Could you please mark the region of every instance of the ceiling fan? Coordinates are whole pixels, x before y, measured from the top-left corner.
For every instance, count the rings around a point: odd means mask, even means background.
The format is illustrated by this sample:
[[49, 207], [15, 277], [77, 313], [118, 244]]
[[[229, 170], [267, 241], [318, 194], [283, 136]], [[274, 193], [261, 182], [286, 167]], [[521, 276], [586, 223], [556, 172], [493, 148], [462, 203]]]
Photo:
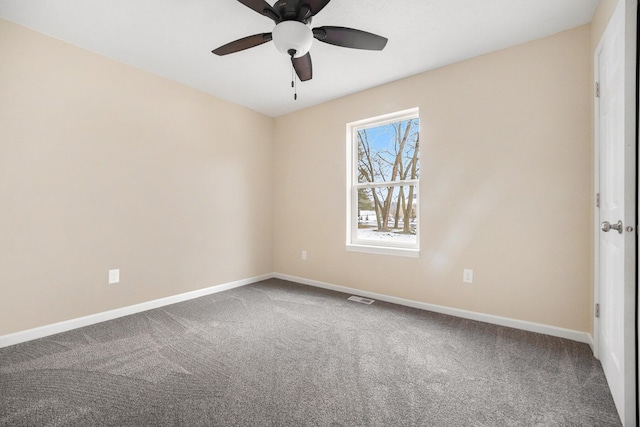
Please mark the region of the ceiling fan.
[[264, 0], [238, 0], [239, 2], [274, 21], [276, 25], [271, 33], [261, 33], [239, 39], [219, 47], [211, 52], [221, 56], [251, 48], [273, 40], [278, 50], [290, 56], [294, 70], [301, 81], [306, 81], [312, 79], [312, 64], [309, 52], [313, 38], [325, 43], [350, 48], [370, 50], [383, 50], [388, 40], [378, 35], [351, 28], [332, 26], [323, 26], [310, 29], [312, 17], [319, 13], [331, 0], [278, 0], [272, 7]]

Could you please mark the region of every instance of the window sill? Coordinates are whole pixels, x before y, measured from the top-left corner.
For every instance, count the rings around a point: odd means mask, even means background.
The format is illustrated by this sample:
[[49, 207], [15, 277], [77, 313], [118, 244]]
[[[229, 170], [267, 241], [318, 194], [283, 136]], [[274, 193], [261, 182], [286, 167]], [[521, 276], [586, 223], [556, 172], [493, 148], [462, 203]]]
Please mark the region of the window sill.
[[379, 246], [358, 244], [347, 244], [346, 247], [347, 251], [377, 254], [383, 255], [400, 256], [418, 258], [420, 253], [419, 249], [402, 248], [394, 247]]

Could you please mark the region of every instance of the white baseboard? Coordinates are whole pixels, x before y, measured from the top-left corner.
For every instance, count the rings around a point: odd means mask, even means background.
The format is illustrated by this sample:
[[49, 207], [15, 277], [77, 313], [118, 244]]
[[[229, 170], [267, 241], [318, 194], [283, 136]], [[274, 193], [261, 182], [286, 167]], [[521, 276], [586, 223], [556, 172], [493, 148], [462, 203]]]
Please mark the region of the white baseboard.
[[592, 335], [587, 333], [587, 339], [588, 339], [587, 343], [590, 347], [592, 351], [592, 352], [597, 359], [599, 359], [598, 354], [595, 347], [595, 341]]
[[567, 339], [583, 343], [589, 344], [593, 351], [593, 340], [588, 333], [546, 325], [514, 319], [474, 312], [416, 301], [407, 299], [380, 294], [308, 279], [276, 273], [274, 273], [274, 277], [280, 279], [349, 294], [352, 294], [378, 300], [453, 316], [498, 325]]
[[102, 322], [168, 305], [228, 290], [254, 283], [274, 277], [273, 273], [227, 283], [159, 299], [82, 317], [52, 324], [2, 336], [0, 336], [0, 348], [9, 346], [36, 339], [56, 334], [78, 328]]
[[564, 338], [590, 345], [594, 350], [594, 342], [592, 336], [588, 333], [514, 319], [474, 312], [385, 295], [303, 278], [277, 273], [273, 273], [245, 279], [142, 303], [36, 328], [6, 335], [0, 337], [0, 348], [9, 346], [79, 328], [160, 307], [236, 288], [272, 278], [276, 278], [344, 293], [357, 295], [410, 307], [497, 325]]

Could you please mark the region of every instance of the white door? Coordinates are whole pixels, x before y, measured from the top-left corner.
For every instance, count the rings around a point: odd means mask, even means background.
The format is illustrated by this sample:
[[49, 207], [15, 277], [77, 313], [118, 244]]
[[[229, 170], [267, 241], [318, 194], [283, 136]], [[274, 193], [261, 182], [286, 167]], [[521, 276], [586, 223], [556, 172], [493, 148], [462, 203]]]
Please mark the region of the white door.
[[[599, 305], [599, 317], [596, 321], [597, 355], [600, 359], [612, 394], [621, 419], [626, 427], [634, 426], [636, 422], [635, 385], [635, 277], [635, 135], [628, 131], [635, 128], [635, 115], [631, 126], [628, 110], [634, 110], [630, 105], [626, 89], [630, 83], [625, 30], [626, 2], [622, 0], [618, 5], [596, 52], [595, 73], [599, 86], [599, 96], [596, 100], [596, 124], [599, 164], [599, 188], [600, 198], [598, 242], [599, 258], [598, 262], [599, 278], [596, 300]], [[635, 79], [635, 68], [631, 77]]]

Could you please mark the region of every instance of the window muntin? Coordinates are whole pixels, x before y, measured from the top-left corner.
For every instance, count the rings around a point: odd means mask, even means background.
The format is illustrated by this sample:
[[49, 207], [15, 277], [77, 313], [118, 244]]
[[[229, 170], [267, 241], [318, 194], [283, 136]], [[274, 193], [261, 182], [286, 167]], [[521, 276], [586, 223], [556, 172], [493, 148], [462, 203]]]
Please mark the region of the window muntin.
[[367, 248], [366, 252], [372, 252], [371, 248], [386, 248], [382, 253], [394, 253], [393, 248], [403, 249], [399, 254], [416, 254], [419, 247], [419, 176], [420, 170], [419, 147], [419, 118], [417, 108], [401, 112], [348, 124], [347, 126], [349, 181], [348, 229], [347, 244], [348, 249]]

